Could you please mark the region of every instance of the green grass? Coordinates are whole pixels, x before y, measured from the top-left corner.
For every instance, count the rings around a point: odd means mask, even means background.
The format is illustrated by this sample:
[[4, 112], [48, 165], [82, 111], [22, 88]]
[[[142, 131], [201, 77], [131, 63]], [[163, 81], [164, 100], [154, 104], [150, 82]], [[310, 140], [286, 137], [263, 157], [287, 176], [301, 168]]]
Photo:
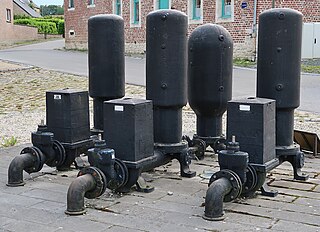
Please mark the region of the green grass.
[[[256, 62], [252, 62], [252, 61], [245, 59], [237, 58], [233, 60], [233, 65], [236, 66], [242, 67], [255, 68], [256, 66]], [[306, 65], [302, 64], [301, 67], [301, 71], [307, 73], [311, 73], [320, 74], [320, 66], [312, 65]]]
[[9, 147], [13, 146], [17, 144], [17, 138], [13, 136], [12, 136], [8, 138], [4, 138], [2, 139], [3, 141], [1, 145], [4, 147]]
[[256, 62], [251, 61], [247, 59], [236, 58], [233, 60], [233, 64], [234, 66], [245, 67], [254, 67], [256, 66]]
[[304, 72], [309, 73], [313, 73], [320, 74], [320, 66], [303, 65], [301, 65], [301, 66], [301, 71]]

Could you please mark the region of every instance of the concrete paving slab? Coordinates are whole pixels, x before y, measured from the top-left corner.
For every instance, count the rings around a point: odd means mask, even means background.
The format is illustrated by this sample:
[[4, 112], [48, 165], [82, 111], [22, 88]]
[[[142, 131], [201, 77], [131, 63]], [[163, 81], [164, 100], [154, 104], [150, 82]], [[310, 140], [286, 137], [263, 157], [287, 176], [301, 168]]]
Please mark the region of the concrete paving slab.
[[[159, 168], [144, 175], [151, 185], [155, 186], [155, 191], [149, 194], [132, 191], [127, 194], [120, 195], [107, 191], [97, 199], [86, 199], [87, 214], [79, 217], [71, 217], [64, 214], [66, 207], [66, 194], [69, 186], [76, 176], [77, 170], [57, 173], [44, 169], [51, 174], [40, 174], [30, 176], [26, 175], [26, 185], [22, 187], [12, 188], [6, 186], [7, 176], [5, 169], [21, 148], [14, 147], [7, 149], [0, 149], [0, 156], [4, 158], [1, 166], [3, 171], [0, 175], [0, 231], [94, 231], [179, 231], [299, 231], [316, 231], [320, 224], [320, 214], [318, 210], [320, 204], [319, 183], [316, 177], [306, 183], [302, 182], [292, 181], [292, 171], [290, 165], [286, 164], [274, 170], [269, 180], [273, 183], [272, 188], [279, 190], [279, 195], [273, 199], [258, 194], [255, 198], [242, 200], [232, 203], [225, 203], [226, 220], [218, 222], [206, 221], [202, 219], [204, 209], [203, 205], [208, 185], [199, 176], [190, 179], [178, 177], [177, 173], [179, 166], [177, 162]], [[198, 175], [205, 170], [216, 169], [217, 165], [215, 156], [206, 156], [205, 160], [193, 163], [190, 168], [198, 171]], [[320, 165], [313, 163], [310, 172], [318, 174]], [[275, 172], [282, 172], [281, 176]]]

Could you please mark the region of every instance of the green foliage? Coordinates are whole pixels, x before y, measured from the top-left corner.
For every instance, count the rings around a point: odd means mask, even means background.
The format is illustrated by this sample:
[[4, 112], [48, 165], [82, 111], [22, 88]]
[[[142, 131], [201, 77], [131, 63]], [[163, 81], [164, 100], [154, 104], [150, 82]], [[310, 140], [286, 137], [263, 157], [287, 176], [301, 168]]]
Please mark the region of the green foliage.
[[64, 20], [59, 17], [58, 18], [54, 17], [49, 17], [45, 18], [23, 18], [17, 19], [14, 21], [15, 23], [16, 24], [32, 26], [37, 27], [39, 33], [50, 34], [63, 34], [64, 32]]
[[19, 19], [30, 19], [31, 17], [32, 16], [26, 15], [21, 14], [21, 16], [19, 13], [18, 15], [14, 15], [14, 20]]
[[233, 65], [243, 67], [254, 67], [256, 66], [256, 62], [251, 61], [247, 59], [235, 58], [233, 61]]
[[64, 8], [60, 6], [56, 5], [41, 5], [40, 8], [40, 12], [42, 16], [53, 15], [63, 15], [64, 13]]
[[57, 30], [58, 28], [58, 34], [64, 34], [65, 28], [64, 20], [60, 20], [58, 23]]
[[9, 137], [11, 138], [3, 138], [3, 141], [1, 145], [4, 147], [8, 147], [13, 146], [17, 144], [17, 138], [13, 136]]
[[301, 69], [303, 72], [310, 73], [320, 74], [320, 66], [303, 65], [302, 65], [301, 64]]

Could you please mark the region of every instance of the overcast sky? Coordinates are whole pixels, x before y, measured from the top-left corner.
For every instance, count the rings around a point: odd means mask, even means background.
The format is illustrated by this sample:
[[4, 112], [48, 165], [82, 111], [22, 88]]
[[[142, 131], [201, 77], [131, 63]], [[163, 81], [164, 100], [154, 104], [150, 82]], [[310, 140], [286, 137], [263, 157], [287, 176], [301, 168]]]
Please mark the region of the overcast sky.
[[33, 0], [34, 3], [39, 6], [42, 5], [63, 5], [63, 0]]

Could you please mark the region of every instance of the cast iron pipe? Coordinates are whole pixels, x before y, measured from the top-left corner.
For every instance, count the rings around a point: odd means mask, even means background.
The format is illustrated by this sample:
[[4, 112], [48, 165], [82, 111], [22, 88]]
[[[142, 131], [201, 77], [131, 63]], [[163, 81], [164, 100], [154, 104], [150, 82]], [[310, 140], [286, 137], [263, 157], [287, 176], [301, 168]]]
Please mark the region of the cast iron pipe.
[[209, 187], [206, 194], [205, 205], [205, 213], [203, 217], [204, 219], [214, 221], [223, 220], [224, 218], [223, 203], [225, 195], [226, 195], [231, 192], [232, 188], [232, 184], [230, 182], [227, 178], [224, 177], [214, 181]]
[[67, 195], [67, 210], [64, 212], [69, 215], [81, 215], [85, 213], [86, 212], [84, 204], [84, 197], [86, 193], [87, 192], [92, 190], [96, 188], [96, 183], [94, 177], [90, 174], [86, 174], [76, 178], [71, 184], [69, 187]]
[[37, 160], [36, 156], [35, 156], [30, 153], [26, 153], [15, 157], [10, 164], [8, 171], [8, 181], [7, 186], [14, 187], [26, 185], [25, 184], [23, 180], [23, 171], [27, 168], [32, 168]]

